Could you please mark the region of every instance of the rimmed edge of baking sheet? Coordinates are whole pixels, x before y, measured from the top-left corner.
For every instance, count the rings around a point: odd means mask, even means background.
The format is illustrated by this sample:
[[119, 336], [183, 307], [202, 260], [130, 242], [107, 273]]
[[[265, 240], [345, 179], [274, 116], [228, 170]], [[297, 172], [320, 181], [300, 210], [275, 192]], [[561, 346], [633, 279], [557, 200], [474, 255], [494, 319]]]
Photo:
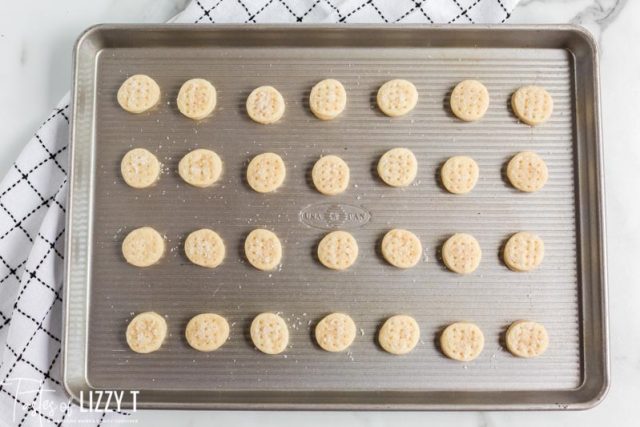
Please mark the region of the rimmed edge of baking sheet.
[[[583, 383], [574, 390], [488, 391], [363, 392], [354, 397], [354, 393], [318, 392], [296, 395], [285, 392], [205, 392], [183, 391], [185, 397], [180, 403], [171, 399], [176, 391], [144, 391], [144, 398], [138, 402], [138, 408], [369, 410], [508, 410], [589, 409], [603, 400], [609, 387], [609, 371], [603, 171], [599, 101], [598, 55], [595, 41], [587, 31], [578, 26], [462, 25], [451, 26], [431, 25], [305, 25], [210, 25], [101, 25], [89, 28], [79, 37], [74, 50], [74, 72], [71, 129], [69, 193], [66, 229], [63, 330], [63, 383], [70, 396], [77, 402], [81, 391], [88, 392], [92, 388], [86, 377], [87, 333], [93, 207], [95, 83], [96, 59], [102, 49], [125, 34], [135, 32], [142, 34], [150, 45], [180, 39], [176, 35], [195, 35], [198, 43], [206, 43], [211, 37], [234, 34], [250, 35], [270, 33], [263, 43], [272, 43], [274, 34], [313, 32], [321, 33], [324, 42], [330, 45], [338, 33], [382, 32], [392, 41], [395, 37], [414, 33], [428, 39], [431, 46], [445, 46], [448, 40], [455, 40], [455, 46], [502, 47], [547, 47], [564, 48], [573, 55], [576, 98], [576, 137], [579, 250], [583, 369]], [[124, 401], [125, 406], [130, 406], [132, 401]]]

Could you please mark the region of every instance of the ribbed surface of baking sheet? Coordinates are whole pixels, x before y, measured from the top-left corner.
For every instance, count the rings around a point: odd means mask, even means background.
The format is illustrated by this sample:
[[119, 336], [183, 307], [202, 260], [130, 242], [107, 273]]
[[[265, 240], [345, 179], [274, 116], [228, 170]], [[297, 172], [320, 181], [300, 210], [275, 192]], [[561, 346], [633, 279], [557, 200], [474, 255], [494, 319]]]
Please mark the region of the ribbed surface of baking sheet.
[[[95, 180], [87, 377], [93, 387], [159, 390], [420, 391], [573, 389], [581, 383], [580, 306], [576, 224], [575, 111], [572, 57], [566, 49], [380, 48], [153, 48], [104, 48], [98, 57], [95, 114]], [[314, 255], [318, 242], [326, 231], [301, 221], [301, 211], [325, 213], [325, 203], [334, 203], [340, 229], [350, 230], [361, 249], [357, 263], [346, 272], [330, 271], [319, 264]], [[477, 323], [485, 334], [486, 344], [480, 358], [467, 364], [448, 360], [440, 352], [436, 338], [445, 325], [461, 319]], [[168, 253], [158, 265], [143, 270], [125, 264], [119, 248], [128, 230], [149, 225], [167, 236]], [[146, 355], [133, 354], [126, 345], [123, 332], [133, 315], [150, 309], [166, 316], [170, 334], [160, 351]], [[527, 318], [545, 324], [550, 336], [549, 350], [540, 358], [528, 360], [513, 357], [503, 348], [502, 335], [511, 321]], [[526, 229], [542, 236], [547, 251], [542, 267], [530, 273], [513, 273], [501, 263], [500, 248], [511, 234]], [[191, 315], [216, 311], [231, 323], [231, 338], [218, 352], [200, 353], [188, 347], [182, 332]], [[530, 194], [520, 193], [507, 184], [503, 169], [511, 156], [524, 149], [538, 152], [548, 164], [550, 180], [541, 192]], [[290, 347], [280, 356], [267, 356], [254, 349], [247, 332], [252, 317], [263, 311], [280, 311], [291, 329]], [[131, 116], [118, 107], [115, 95], [124, 78], [137, 72], [151, 75], [162, 88], [162, 102], [155, 112]], [[512, 91], [527, 83], [544, 86], [554, 98], [554, 113], [547, 124], [533, 128], [518, 122], [508, 105]], [[218, 90], [218, 107], [210, 118], [198, 124], [180, 115], [174, 101], [181, 83], [194, 76], [210, 80]], [[215, 150], [224, 162], [224, 175], [214, 187], [198, 190], [182, 182], [176, 172], [179, 159], [195, 147]], [[386, 354], [376, 343], [377, 330], [386, 317], [399, 313], [411, 314], [421, 326], [421, 341], [412, 353], [399, 357]], [[423, 241], [424, 258], [415, 268], [400, 271], [384, 262], [377, 247], [384, 232], [394, 227], [411, 229]], [[490, 92], [491, 104], [485, 117], [477, 123], [463, 123], [448, 111], [448, 94], [458, 81], [470, 78], [481, 80]], [[360, 332], [348, 353], [325, 353], [314, 342], [312, 330], [318, 320], [333, 310], [351, 314]], [[242, 255], [244, 236], [255, 227], [271, 228], [281, 239], [285, 251], [281, 268], [270, 273], [251, 268]], [[479, 240], [484, 255], [477, 271], [465, 277], [449, 272], [440, 261], [439, 247], [451, 233], [469, 232]], [[188, 263], [181, 248], [186, 234], [204, 226], [216, 230], [228, 246], [225, 263], [212, 271]], [[134, 147], [148, 148], [165, 166], [157, 186], [143, 191], [126, 187], [119, 174], [121, 156]], [[288, 173], [284, 185], [274, 194], [255, 194], [243, 179], [247, 163], [254, 155], [270, 150], [283, 156]], [[416, 183], [402, 190], [386, 186], [376, 177], [375, 166], [380, 155], [392, 147], [407, 147], [417, 155], [419, 167]], [[420, 99], [413, 113], [396, 120], [383, 116], [375, 106], [375, 92], [380, 85], [391, 78], [406, 78], [416, 85]], [[342, 81], [348, 93], [348, 107], [338, 119], [328, 122], [317, 120], [309, 111], [307, 99], [314, 82], [330, 77]], [[337, 154], [349, 164], [352, 179], [346, 192], [332, 198], [313, 190], [309, 173], [314, 162], [323, 154]], [[452, 155], [470, 155], [480, 166], [480, 178], [474, 191], [461, 197], [447, 193], [438, 182], [439, 166]], [[251, 89], [267, 84], [275, 86], [286, 99], [286, 113], [279, 123], [269, 126], [255, 124], [245, 115], [244, 102]], [[368, 223], [344, 217], [344, 209], [370, 214]]]

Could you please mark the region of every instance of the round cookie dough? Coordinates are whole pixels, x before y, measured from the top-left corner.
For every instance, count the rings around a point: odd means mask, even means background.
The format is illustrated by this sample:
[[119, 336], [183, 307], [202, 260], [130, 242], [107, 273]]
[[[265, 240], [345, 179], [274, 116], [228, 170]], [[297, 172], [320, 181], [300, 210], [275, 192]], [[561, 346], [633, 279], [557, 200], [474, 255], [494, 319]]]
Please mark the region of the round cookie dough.
[[333, 155], [328, 155], [320, 158], [314, 165], [312, 172], [312, 180], [317, 190], [321, 193], [327, 195], [336, 195], [345, 191], [348, 186], [350, 177], [350, 171], [348, 165], [340, 157]]
[[158, 262], [163, 257], [165, 246], [164, 238], [157, 231], [150, 227], [141, 227], [130, 232], [125, 238], [122, 244], [122, 252], [125, 259], [129, 264], [139, 267], [148, 267]]
[[511, 270], [519, 272], [526, 272], [532, 270], [540, 265], [543, 261], [545, 249], [543, 240], [538, 236], [529, 232], [518, 232], [510, 237], [504, 248], [503, 254], [504, 262]]
[[278, 90], [271, 86], [262, 86], [253, 90], [247, 99], [246, 104], [247, 113], [251, 119], [260, 124], [271, 124], [277, 122], [283, 116], [285, 109], [285, 103], [284, 99]]
[[417, 160], [414, 154], [409, 149], [403, 148], [395, 148], [386, 152], [380, 159], [377, 166], [377, 171], [381, 179], [387, 184], [393, 187], [405, 187], [411, 184], [414, 180], [417, 174]]
[[195, 149], [184, 156], [180, 161], [178, 167], [179, 174], [184, 181], [193, 186], [203, 188], [213, 185], [221, 176], [223, 167], [221, 158], [213, 151], [205, 149]]
[[189, 234], [185, 241], [184, 248], [187, 258], [193, 263], [200, 266], [210, 268], [214, 268], [220, 265], [224, 259], [226, 251], [223, 239], [215, 231], [208, 229], [200, 229]]
[[511, 102], [512, 108], [517, 117], [523, 122], [532, 126], [541, 124], [548, 120], [552, 113], [553, 109], [553, 100], [550, 94], [542, 87], [530, 85], [532, 86], [524, 86], [520, 88], [512, 95]]
[[388, 116], [393, 117], [401, 116], [406, 114], [413, 110], [417, 103], [418, 99], [418, 93], [416, 87], [409, 81], [401, 79], [394, 79], [383, 84], [379, 89], [377, 93], [377, 104], [381, 111]]
[[315, 329], [315, 337], [318, 344], [322, 349], [331, 352], [340, 352], [346, 350], [352, 343], [356, 336], [356, 326], [351, 317], [343, 313], [332, 313], [323, 318], [317, 325]]
[[507, 349], [516, 356], [526, 358], [531, 358], [540, 356], [545, 352], [548, 346], [549, 342], [547, 331], [543, 325], [532, 321], [520, 320], [511, 324], [506, 333], [505, 338]]
[[476, 185], [479, 175], [479, 168], [477, 164], [471, 157], [465, 156], [455, 156], [448, 159], [441, 168], [441, 179], [444, 186], [450, 193], [457, 194], [462, 194], [469, 193]]
[[465, 322], [456, 322], [446, 327], [442, 333], [440, 339], [441, 348], [444, 354], [448, 357], [455, 360], [465, 362], [471, 361], [478, 357], [482, 351], [484, 346], [484, 336], [480, 328], [476, 324]]
[[257, 349], [264, 353], [272, 355], [282, 353], [287, 347], [289, 340], [289, 332], [286, 323], [278, 314], [268, 313], [262, 313], [255, 317], [251, 324], [250, 331], [251, 338]]
[[194, 120], [202, 120], [211, 114], [216, 107], [217, 99], [217, 95], [215, 87], [207, 80], [199, 78], [195, 78], [187, 81], [182, 85], [179, 91], [176, 102], [179, 110], [184, 116]]
[[274, 191], [282, 185], [286, 176], [286, 168], [284, 162], [280, 156], [274, 153], [264, 153], [256, 156], [252, 159], [248, 166], [246, 175], [248, 184], [256, 191], [261, 193], [265, 193]]
[[408, 230], [400, 229], [392, 229], [384, 235], [381, 245], [381, 250], [384, 258], [392, 265], [399, 268], [409, 268], [415, 266], [420, 260], [422, 256], [422, 246], [420, 241], [417, 236]]
[[157, 105], [160, 99], [160, 88], [156, 82], [150, 76], [139, 74], [130, 77], [121, 85], [117, 93], [117, 100], [119, 104], [125, 111], [136, 114], [144, 113]]
[[519, 190], [525, 192], [533, 192], [538, 191], [543, 188], [548, 179], [548, 169], [543, 159], [534, 152], [527, 151], [516, 154], [510, 161], [507, 166], [507, 176], [512, 185]]
[[409, 353], [417, 344], [420, 338], [420, 328], [414, 318], [406, 315], [395, 315], [386, 320], [379, 332], [378, 339], [379, 343], [384, 350], [395, 355], [401, 355]]
[[186, 327], [185, 332], [185, 336], [188, 343], [191, 347], [199, 351], [206, 352], [215, 351], [225, 343], [229, 336], [229, 325], [226, 319], [214, 313], [202, 313], [191, 318]]
[[457, 84], [453, 90], [450, 99], [450, 104], [452, 112], [459, 118], [464, 121], [476, 121], [482, 118], [485, 114], [489, 105], [489, 93], [486, 87], [480, 82], [476, 80], [464, 80]]
[[336, 118], [345, 108], [347, 100], [347, 95], [344, 86], [338, 80], [332, 79], [326, 79], [317, 83], [311, 90], [309, 98], [310, 109], [316, 117], [322, 120], [331, 120]]
[[260, 270], [266, 271], [275, 269], [281, 261], [282, 257], [282, 248], [281, 243], [276, 234], [266, 229], [255, 229], [249, 233], [245, 241], [245, 254], [251, 265]]
[[469, 274], [476, 270], [480, 263], [482, 254], [480, 246], [477, 240], [471, 235], [464, 233], [456, 233], [449, 238], [444, 244], [442, 250], [442, 257], [445, 264], [451, 271], [461, 274]]
[[131, 187], [139, 189], [146, 188], [152, 185], [158, 180], [161, 169], [160, 163], [154, 154], [147, 150], [142, 148], [135, 148], [126, 153], [121, 162], [121, 174], [126, 184]]
[[155, 312], [143, 312], [134, 317], [130, 322], [126, 330], [126, 339], [127, 343], [132, 350], [137, 353], [150, 353], [158, 350], [161, 346], [167, 334], [167, 324], [164, 318]]
[[350, 233], [343, 231], [335, 231], [327, 234], [320, 242], [318, 246], [317, 253], [319, 261], [326, 267], [335, 270], [343, 270], [347, 269], [354, 264], [358, 256], [358, 246], [356, 240]]

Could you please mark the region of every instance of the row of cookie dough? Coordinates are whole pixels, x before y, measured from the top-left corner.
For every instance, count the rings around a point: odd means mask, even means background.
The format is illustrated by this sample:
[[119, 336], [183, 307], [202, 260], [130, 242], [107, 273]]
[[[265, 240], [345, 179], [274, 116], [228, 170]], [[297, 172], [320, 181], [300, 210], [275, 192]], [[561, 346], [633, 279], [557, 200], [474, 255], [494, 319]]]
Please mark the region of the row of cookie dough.
[[[206, 79], [196, 78], [186, 81], [180, 88], [176, 102], [179, 111], [185, 116], [194, 120], [200, 120], [209, 116], [215, 109], [217, 102], [217, 93], [215, 87]], [[483, 84], [476, 80], [465, 80], [455, 85], [450, 98], [451, 111], [462, 121], [477, 121], [483, 117], [489, 106], [489, 92]], [[543, 123], [552, 115], [553, 105], [552, 97], [544, 88], [537, 86], [523, 86], [514, 92], [511, 98], [512, 110], [521, 121], [532, 126]], [[160, 87], [150, 76], [138, 74], [130, 77], [123, 83], [118, 91], [117, 100], [123, 109], [132, 113], [143, 113], [154, 107], [160, 100]], [[342, 83], [334, 79], [326, 79], [317, 83], [312, 89], [309, 96], [309, 106], [314, 115], [321, 120], [332, 120], [339, 116], [346, 107], [347, 93]], [[383, 84], [378, 90], [376, 99], [379, 109], [388, 116], [395, 117], [405, 115], [416, 107], [418, 100], [418, 91], [411, 82], [401, 79], [394, 79]], [[246, 110], [249, 117], [257, 123], [266, 124], [276, 123], [283, 116], [285, 109], [285, 100], [278, 90], [271, 86], [261, 86], [252, 91], [246, 101]]]
[[[178, 171], [182, 179], [189, 184], [201, 188], [209, 187], [219, 180], [223, 169], [223, 162], [216, 152], [205, 149], [196, 149], [185, 155], [179, 162]], [[542, 189], [548, 179], [548, 169], [543, 159], [534, 152], [526, 151], [515, 154], [507, 164], [507, 177], [514, 187], [525, 192], [534, 192]], [[406, 187], [414, 181], [418, 171], [418, 162], [413, 152], [405, 148], [394, 148], [383, 154], [377, 164], [377, 172], [382, 181], [393, 187]], [[254, 157], [247, 166], [246, 179], [251, 188], [260, 193], [268, 193], [277, 190], [284, 182], [286, 175], [286, 167], [282, 158], [274, 153], [263, 153]], [[150, 152], [142, 148], [135, 148], [125, 154], [121, 162], [121, 173], [125, 183], [134, 188], [147, 188], [158, 181], [161, 169], [160, 161]], [[348, 188], [350, 177], [350, 168], [344, 160], [335, 155], [325, 155], [315, 162], [311, 174], [314, 187], [321, 193], [327, 195], [336, 195], [344, 192]], [[455, 156], [450, 158], [442, 165], [440, 173], [442, 183], [447, 190], [454, 194], [465, 194], [470, 192], [476, 185], [480, 173], [478, 165], [470, 156]]]
[[[485, 340], [482, 330], [475, 324], [468, 322], [457, 322], [449, 325], [441, 332], [439, 340], [442, 352], [451, 359], [466, 362], [476, 359], [482, 352]], [[188, 343], [193, 349], [204, 352], [210, 352], [218, 349], [229, 339], [230, 327], [225, 318], [215, 313], [203, 313], [191, 318], [185, 329], [185, 336]], [[126, 341], [133, 352], [146, 354], [156, 351], [162, 346], [167, 334], [167, 324], [165, 318], [154, 312], [145, 312], [133, 317], [126, 330]], [[401, 355], [411, 352], [420, 340], [420, 328], [415, 319], [410, 316], [399, 314], [386, 319], [378, 333], [378, 344], [390, 354]], [[289, 344], [289, 331], [286, 321], [276, 313], [265, 312], [255, 316], [250, 327], [250, 335], [253, 343], [258, 350], [266, 354], [274, 355], [284, 352]], [[511, 324], [506, 331], [505, 338], [506, 347], [515, 356], [526, 358], [541, 356], [547, 349], [549, 342], [547, 331], [542, 324], [526, 320], [519, 320]], [[314, 334], [317, 344], [324, 350], [330, 352], [342, 352], [348, 349], [356, 338], [356, 324], [349, 315], [342, 313], [331, 313], [320, 320], [315, 327]]]
[[[157, 231], [150, 227], [143, 227], [131, 231], [125, 238], [122, 244], [122, 252], [125, 259], [129, 264], [139, 267], [148, 267], [158, 262], [163, 256], [165, 249], [164, 239]], [[538, 236], [528, 232], [519, 232], [510, 237], [503, 249], [503, 260], [511, 270], [523, 272], [532, 270], [541, 264], [544, 257], [544, 241]], [[413, 267], [421, 260], [423, 253], [422, 244], [417, 236], [410, 231], [402, 229], [392, 229], [386, 233], [381, 242], [381, 251], [384, 258], [390, 265], [404, 269]], [[357, 241], [351, 234], [345, 231], [334, 231], [325, 235], [320, 241], [317, 247], [318, 260], [327, 268], [335, 270], [346, 270], [356, 262], [359, 252]], [[464, 233], [457, 233], [448, 238], [442, 246], [442, 259], [448, 269], [459, 274], [469, 274], [477, 269], [481, 261], [482, 253], [479, 243], [472, 235]], [[268, 271], [273, 270], [281, 263], [283, 254], [282, 245], [276, 234], [266, 229], [253, 229], [245, 239], [244, 248], [245, 255], [250, 264], [259, 270]], [[215, 231], [208, 229], [200, 229], [189, 234], [184, 243], [184, 250], [187, 257], [194, 264], [209, 268], [216, 268], [223, 262], [226, 252], [224, 241]]]

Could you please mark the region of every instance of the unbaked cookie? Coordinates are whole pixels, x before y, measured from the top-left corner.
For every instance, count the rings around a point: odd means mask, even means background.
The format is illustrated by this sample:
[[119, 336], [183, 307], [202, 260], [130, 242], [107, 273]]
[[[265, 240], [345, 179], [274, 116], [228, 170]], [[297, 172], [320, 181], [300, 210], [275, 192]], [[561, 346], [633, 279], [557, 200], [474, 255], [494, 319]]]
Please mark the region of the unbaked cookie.
[[252, 159], [247, 168], [247, 182], [254, 190], [261, 193], [265, 193], [274, 191], [282, 185], [286, 176], [286, 168], [284, 162], [280, 156], [274, 153], [264, 153], [256, 156]]
[[156, 156], [147, 150], [142, 148], [135, 148], [126, 153], [121, 162], [121, 173], [124, 180], [131, 187], [140, 189], [149, 187], [157, 181], [161, 170], [161, 166]]
[[458, 322], [447, 326], [441, 335], [440, 340], [441, 349], [446, 356], [452, 359], [465, 362], [471, 361], [478, 357], [482, 351], [484, 346], [484, 336], [480, 328], [476, 324], [465, 322]]
[[120, 106], [126, 111], [136, 114], [145, 112], [153, 108], [159, 102], [160, 96], [160, 88], [156, 82], [150, 76], [139, 74], [130, 77], [122, 84], [117, 93], [117, 100]]
[[548, 169], [543, 159], [534, 152], [525, 151], [517, 154], [509, 161], [507, 168], [507, 177], [513, 186], [523, 192], [533, 192], [538, 191], [543, 188], [548, 179]]
[[322, 120], [331, 120], [337, 117], [345, 109], [347, 98], [346, 92], [344, 87], [338, 80], [332, 79], [326, 79], [317, 83], [312, 89], [310, 93], [309, 100], [310, 108], [315, 116]]
[[229, 325], [225, 318], [213, 313], [202, 313], [192, 318], [188, 323], [185, 330], [185, 337], [189, 345], [198, 351], [207, 352], [215, 351], [225, 343], [229, 336]]
[[155, 312], [145, 312], [139, 314], [132, 319], [126, 330], [126, 339], [127, 343], [132, 350], [137, 353], [150, 353], [158, 350], [161, 346], [167, 334], [167, 325], [165, 319]]
[[327, 234], [319, 243], [317, 252], [319, 261], [328, 268], [336, 270], [345, 270], [354, 264], [358, 256], [358, 246], [356, 240], [350, 233], [343, 231], [335, 231]]
[[420, 241], [417, 236], [408, 230], [400, 229], [392, 229], [384, 235], [381, 245], [381, 249], [383, 256], [390, 264], [399, 268], [409, 268], [415, 266], [420, 260], [422, 256], [422, 246]]
[[537, 86], [523, 86], [516, 91], [512, 96], [511, 101], [512, 108], [517, 117], [523, 122], [532, 126], [541, 124], [548, 120], [552, 113], [553, 109], [553, 100], [550, 94], [544, 88]]
[[489, 93], [487, 89], [481, 82], [474, 80], [464, 80], [457, 84], [452, 92], [450, 100], [450, 105], [453, 113], [459, 118], [464, 121], [476, 121], [482, 118], [485, 114], [489, 105]]
[[312, 172], [312, 180], [317, 190], [321, 193], [327, 195], [335, 195], [344, 192], [348, 186], [350, 177], [350, 171], [348, 165], [340, 157], [333, 155], [328, 155], [320, 158], [314, 165]]
[[410, 352], [417, 344], [420, 338], [420, 328], [414, 318], [406, 315], [396, 315], [386, 320], [379, 332], [378, 339], [379, 343], [384, 350], [395, 355], [402, 355]]
[[414, 154], [409, 149], [403, 148], [395, 148], [386, 152], [380, 159], [377, 166], [377, 171], [381, 179], [387, 184], [394, 187], [405, 187], [411, 184], [414, 180], [417, 174], [417, 160]]
[[317, 325], [315, 329], [315, 337], [319, 346], [325, 350], [331, 352], [341, 352], [348, 348], [352, 343], [356, 336], [356, 326], [351, 317], [343, 313], [332, 313], [323, 318]]
[[215, 231], [208, 229], [200, 229], [189, 234], [185, 241], [184, 248], [187, 258], [193, 263], [197, 265], [209, 268], [214, 268], [220, 265], [225, 257], [225, 246], [223, 240]]
[[526, 358], [531, 358], [540, 356], [545, 352], [548, 346], [549, 342], [547, 331], [543, 325], [532, 321], [520, 320], [511, 324], [506, 333], [505, 337], [506, 345], [509, 351], [516, 356]]
[[275, 233], [265, 229], [255, 229], [249, 233], [245, 241], [245, 254], [249, 262], [257, 269], [265, 271], [275, 269], [281, 261], [282, 257], [282, 245]]
[[442, 250], [442, 257], [445, 264], [451, 271], [461, 274], [469, 274], [476, 270], [480, 263], [482, 254], [480, 246], [477, 240], [471, 235], [464, 233], [457, 233], [450, 237], [444, 244]]
[[251, 324], [250, 331], [251, 338], [257, 349], [266, 354], [278, 354], [283, 352], [287, 347], [289, 340], [289, 332], [285, 321], [279, 315], [272, 313], [262, 313], [255, 317]]
[[470, 192], [476, 185], [479, 175], [479, 168], [477, 164], [471, 157], [465, 156], [454, 156], [447, 160], [442, 167], [441, 172], [441, 179], [444, 186], [448, 191], [454, 194], [464, 194]]
[[379, 89], [377, 93], [377, 104], [381, 111], [388, 116], [393, 117], [401, 116], [406, 114], [413, 110], [417, 103], [418, 99], [418, 93], [416, 87], [409, 81], [401, 79], [394, 79], [383, 84]]
[[164, 238], [157, 231], [150, 227], [141, 227], [130, 232], [125, 238], [122, 244], [122, 252], [125, 259], [129, 264], [139, 267], [148, 267], [158, 262], [164, 254], [165, 245]]
[[524, 272], [529, 271], [539, 266], [543, 261], [545, 249], [543, 240], [538, 236], [529, 232], [518, 232], [510, 237], [504, 248], [503, 256], [505, 264], [513, 271]]
[[178, 167], [179, 174], [184, 181], [193, 186], [203, 188], [213, 185], [221, 176], [223, 167], [221, 158], [213, 151], [205, 149], [196, 149], [185, 155], [180, 161]]
[[277, 122], [283, 116], [285, 109], [285, 102], [280, 92], [271, 86], [262, 86], [253, 90], [247, 99], [246, 104], [247, 113], [251, 119], [258, 123], [265, 124], [271, 124]]
[[211, 114], [216, 107], [217, 99], [217, 95], [215, 87], [207, 80], [199, 78], [187, 80], [180, 88], [177, 98], [177, 106], [180, 112], [185, 116], [194, 120], [200, 120], [205, 118]]

